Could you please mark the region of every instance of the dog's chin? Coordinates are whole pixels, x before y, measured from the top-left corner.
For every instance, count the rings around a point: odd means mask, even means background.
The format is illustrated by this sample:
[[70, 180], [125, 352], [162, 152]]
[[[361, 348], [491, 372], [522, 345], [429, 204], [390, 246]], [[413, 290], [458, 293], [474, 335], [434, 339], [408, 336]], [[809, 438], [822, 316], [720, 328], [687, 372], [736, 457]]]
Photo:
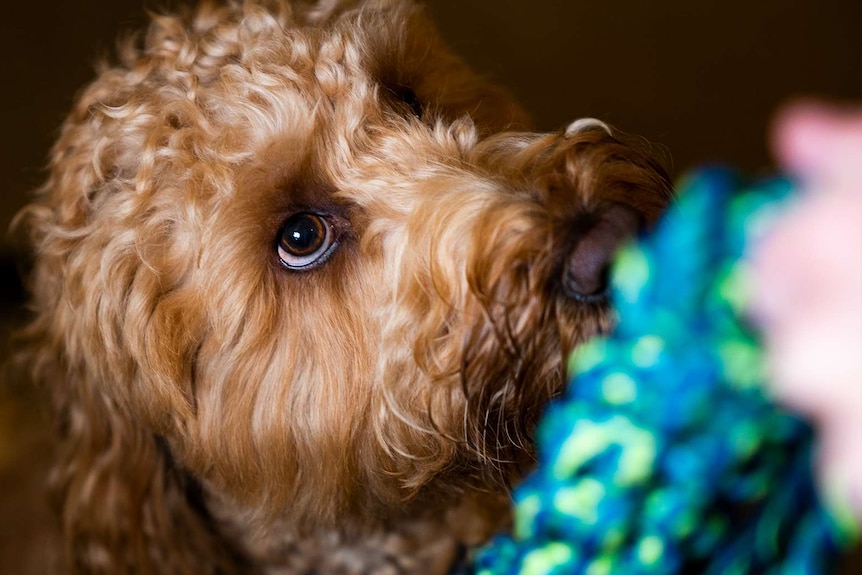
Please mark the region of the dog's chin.
[[[424, 561], [455, 561], [465, 545], [479, 544], [509, 523], [509, 488], [534, 466], [533, 439], [534, 428], [548, 401], [560, 393], [565, 385], [565, 360], [570, 350], [592, 335], [610, 329], [613, 317], [605, 301], [584, 303], [552, 290], [541, 296], [524, 294], [525, 301], [519, 308], [497, 308], [485, 302], [478, 320], [460, 333], [447, 334], [459, 342], [460, 369], [455, 373], [433, 373], [413, 367], [416, 380], [399, 371], [399, 381], [425, 382], [423, 401], [407, 414], [403, 402], [418, 400], [413, 393], [398, 400], [392, 394], [378, 405], [387, 407], [383, 422], [367, 410], [359, 420], [341, 422], [356, 433], [355, 442], [333, 450], [328, 444], [308, 451], [309, 461], [269, 459], [257, 494], [239, 477], [230, 483], [217, 476], [204, 482], [205, 506], [224, 531], [235, 535], [249, 553], [263, 563], [277, 562], [287, 548], [304, 550], [301, 555], [320, 557], [320, 550], [336, 554], [349, 547], [362, 556], [370, 545], [409, 548]], [[330, 483], [308, 479], [301, 470], [318, 469], [327, 474], [345, 469], [344, 461], [349, 459], [348, 476], [337, 477]], [[434, 549], [433, 555], [423, 555], [425, 548]], [[289, 482], [290, 490], [278, 489]]]

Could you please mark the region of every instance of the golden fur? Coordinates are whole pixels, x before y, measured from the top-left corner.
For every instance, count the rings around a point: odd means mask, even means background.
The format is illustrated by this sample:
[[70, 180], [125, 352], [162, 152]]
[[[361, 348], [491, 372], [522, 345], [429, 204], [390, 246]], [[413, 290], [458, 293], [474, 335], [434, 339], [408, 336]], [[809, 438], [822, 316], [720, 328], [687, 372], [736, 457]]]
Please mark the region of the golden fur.
[[[77, 101], [53, 150], [49, 179], [20, 219], [30, 232], [36, 257], [31, 283], [34, 313], [22, 355], [54, 399], [61, 450], [51, 478], [64, 536], [66, 568], [73, 574], [356, 573], [446, 573], [463, 545], [475, 544], [506, 523], [506, 489], [531, 461], [530, 432], [544, 404], [562, 386], [564, 358], [572, 347], [610, 324], [605, 304], [573, 298], [559, 286], [568, 258], [591, 223], [615, 205], [629, 206], [648, 224], [668, 201], [668, 179], [648, 151], [625, 143], [599, 123], [583, 122], [564, 134], [529, 134], [525, 115], [503, 91], [484, 82], [445, 47], [421, 7], [409, 0], [324, 1], [314, 4], [248, 0], [204, 5], [177, 15], [156, 15], [145, 35], [126, 41], [115, 65], [106, 65]], [[283, 268], [275, 248], [282, 223], [297, 211], [323, 214], [339, 241], [326, 263], [300, 273]]]

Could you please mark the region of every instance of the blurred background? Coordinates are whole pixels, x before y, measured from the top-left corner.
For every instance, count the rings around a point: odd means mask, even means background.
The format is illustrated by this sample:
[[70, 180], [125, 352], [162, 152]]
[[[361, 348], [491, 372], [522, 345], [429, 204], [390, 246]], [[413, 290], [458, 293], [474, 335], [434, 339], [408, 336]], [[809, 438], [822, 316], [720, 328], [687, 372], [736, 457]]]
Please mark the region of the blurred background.
[[[787, 100], [803, 96], [862, 102], [862, 0], [618, 0], [601, 2], [586, 0], [428, 0], [444, 36], [480, 72], [510, 89], [534, 117], [539, 130], [554, 130], [581, 116], [594, 116], [665, 147], [672, 158], [674, 176], [702, 163], [724, 162], [756, 175], [773, 170], [767, 147], [768, 124], [776, 109]], [[145, 19], [145, 9], [176, 3], [169, 0], [50, 0], [46, 2], [6, 2], [0, 24], [0, 127], [0, 228], [5, 232], [12, 216], [41, 181], [48, 150], [77, 91], [93, 76], [93, 63], [111, 52], [119, 32], [139, 27]], [[42, 544], [28, 533], [44, 519], [43, 509], [34, 502], [40, 486], [22, 466], [42, 466], [49, 445], [39, 431], [45, 424], [25, 391], [0, 387], [0, 573], [18, 573], [27, 548]], [[23, 295], [17, 275], [24, 257], [6, 233], [0, 235], [0, 337], [20, 318]]]

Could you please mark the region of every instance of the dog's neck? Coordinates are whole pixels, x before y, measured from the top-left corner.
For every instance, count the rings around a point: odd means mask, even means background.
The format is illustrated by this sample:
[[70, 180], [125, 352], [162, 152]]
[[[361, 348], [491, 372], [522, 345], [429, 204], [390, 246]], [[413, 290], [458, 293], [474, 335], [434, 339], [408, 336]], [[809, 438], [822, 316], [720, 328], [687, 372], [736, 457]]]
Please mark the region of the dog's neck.
[[381, 519], [374, 524], [361, 527], [352, 526], [346, 521], [344, 525], [300, 529], [289, 519], [263, 522], [256, 520], [233, 505], [211, 499], [207, 506], [221, 529], [223, 535], [246, 554], [251, 564], [258, 566], [260, 575], [306, 575], [314, 573], [345, 575], [385, 574], [390, 575], [443, 575], [462, 572], [467, 550], [483, 543], [494, 533], [507, 528], [510, 524], [509, 501], [503, 493], [471, 493], [444, 511], [428, 506], [425, 511], [414, 504], [394, 518]]

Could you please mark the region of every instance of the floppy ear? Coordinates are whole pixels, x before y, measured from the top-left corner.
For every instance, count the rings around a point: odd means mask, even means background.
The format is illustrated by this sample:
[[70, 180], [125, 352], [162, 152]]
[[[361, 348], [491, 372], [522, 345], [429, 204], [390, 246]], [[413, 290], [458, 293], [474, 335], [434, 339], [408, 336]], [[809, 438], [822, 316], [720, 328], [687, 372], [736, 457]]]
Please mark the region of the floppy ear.
[[237, 572], [238, 557], [214, 530], [201, 502], [199, 487], [174, 466], [167, 448], [159, 438], [135, 423], [133, 418], [88, 382], [68, 376], [53, 383], [60, 437], [59, 456], [51, 477], [51, 485], [62, 523], [65, 559], [71, 573], [116, 575], [129, 573], [176, 574], [222, 574]]
[[102, 339], [100, 318], [85, 319], [94, 310], [74, 306], [70, 290], [83, 291], [94, 281], [90, 274], [76, 277], [74, 259], [82, 257], [71, 223], [83, 221], [87, 181], [95, 181], [87, 149], [72, 151], [61, 145], [55, 149], [54, 162], [63, 164], [63, 170], [56, 169], [43, 191], [44, 197], [20, 213], [16, 224], [26, 226], [36, 251], [30, 287], [34, 317], [19, 335], [16, 365], [47, 392], [53, 402], [58, 451], [49, 481], [55, 509], [59, 516], [64, 543], [63, 554], [69, 574], [226, 574], [238, 572], [239, 556], [220, 537], [202, 505], [200, 488], [175, 465], [165, 442], [128, 407], [129, 401], [119, 390], [130, 387], [132, 382], [108, 373], [104, 356], [100, 363], [93, 355], [110, 356]]
[[[141, 316], [151, 316], [135, 293], [136, 282], [154, 282], [140, 261], [140, 244], [112, 219], [120, 212], [116, 200], [135, 201], [122, 186], [143, 155], [134, 134], [108, 132], [106, 115], [97, 113], [102, 98], [120, 89], [100, 79], [86, 91], [68, 119], [52, 154], [49, 178], [36, 201], [18, 215], [17, 226], [28, 233], [34, 252], [34, 266], [30, 280], [32, 319], [20, 334], [17, 361], [53, 400], [58, 444], [56, 462], [49, 481], [61, 525], [68, 573], [108, 575], [137, 574], [226, 574], [242, 572], [240, 556], [222, 539], [203, 505], [200, 487], [175, 464], [165, 441], [159, 435], [173, 424], [156, 422], [153, 413], [181, 414], [189, 410], [187, 392], [179, 387], [139, 380], [143, 356], [155, 370], [156, 346], [169, 347], [176, 345], [149, 324], [129, 330], [127, 310], [144, 306]], [[137, 363], [130, 349], [130, 333], [137, 333]], [[171, 361], [183, 365], [187, 357], [173, 353]], [[164, 374], [170, 369], [165, 360], [159, 366]]]
[[396, 94], [408, 89], [418, 98], [420, 104], [426, 104], [450, 119], [469, 116], [480, 134], [486, 135], [500, 131], [529, 129], [532, 123], [528, 115], [505, 89], [486, 79], [450, 49], [423, 3], [415, 0], [301, 0], [293, 6], [297, 22], [311, 26], [338, 25], [346, 22], [355, 31], [361, 31], [367, 52], [377, 60], [375, 72], [379, 80]]

